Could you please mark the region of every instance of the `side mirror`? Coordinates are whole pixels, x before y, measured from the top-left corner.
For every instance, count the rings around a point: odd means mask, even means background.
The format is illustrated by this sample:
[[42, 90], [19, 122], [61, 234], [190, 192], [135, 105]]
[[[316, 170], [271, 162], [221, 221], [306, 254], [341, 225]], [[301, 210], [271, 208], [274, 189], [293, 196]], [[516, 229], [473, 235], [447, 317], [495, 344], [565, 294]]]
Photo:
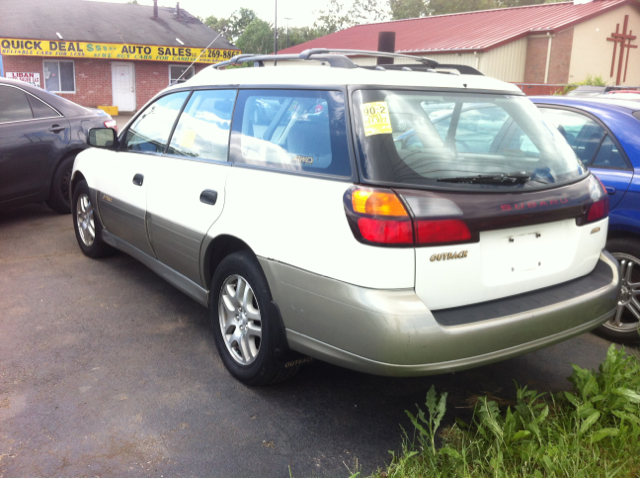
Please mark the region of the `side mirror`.
[[89, 130], [87, 142], [90, 146], [101, 148], [112, 148], [116, 144], [117, 140], [117, 133], [114, 129], [110, 128], [93, 128]]

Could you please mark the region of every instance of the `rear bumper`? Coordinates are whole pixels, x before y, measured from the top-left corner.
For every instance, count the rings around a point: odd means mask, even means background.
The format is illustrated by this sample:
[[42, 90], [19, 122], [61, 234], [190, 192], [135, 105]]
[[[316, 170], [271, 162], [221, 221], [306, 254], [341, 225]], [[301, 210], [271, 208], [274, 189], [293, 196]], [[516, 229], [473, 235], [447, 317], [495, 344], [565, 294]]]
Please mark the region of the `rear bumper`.
[[259, 258], [270, 285], [275, 302], [279, 305], [290, 347], [309, 356], [355, 370], [379, 375], [410, 376], [436, 374], [470, 368], [508, 358], [544, 347], [593, 329], [607, 321], [615, 312], [620, 285], [616, 259], [603, 250], [596, 270], [567, 287], [567, 283], [528, 294], [468, 307], [432, 313], [412, 290], [373, 290], [344, 283], [263, 258]]

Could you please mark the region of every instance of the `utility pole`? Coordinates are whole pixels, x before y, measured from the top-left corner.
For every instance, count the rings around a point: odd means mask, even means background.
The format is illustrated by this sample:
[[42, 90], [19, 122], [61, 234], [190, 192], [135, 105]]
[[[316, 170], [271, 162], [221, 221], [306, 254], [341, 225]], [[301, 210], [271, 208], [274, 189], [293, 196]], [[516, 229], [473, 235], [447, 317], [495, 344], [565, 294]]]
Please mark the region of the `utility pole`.
[[277, 42], [277, 0], [275, 0], [275, 8], [274, 27], [274, 54], [277, 54], [278, 49]]
[[285, 19], [287, 22], [286, 28], [287, 40], [287, 49], [289, 46], [289, 33], [288, 26], [289, 20], [293, 20], [292, 19], [291, 17], [285, 17]]

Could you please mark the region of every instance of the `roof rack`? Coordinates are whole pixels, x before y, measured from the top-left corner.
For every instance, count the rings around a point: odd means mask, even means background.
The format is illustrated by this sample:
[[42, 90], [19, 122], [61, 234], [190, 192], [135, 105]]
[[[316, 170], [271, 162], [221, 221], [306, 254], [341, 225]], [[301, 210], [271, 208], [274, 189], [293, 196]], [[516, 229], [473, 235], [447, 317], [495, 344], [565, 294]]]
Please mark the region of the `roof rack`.
[[[243, 54], [235, 56], [226, 61], [212, 65], [213, 69], [219, 69], [227, 66], [238, 65], [245, 63], [253, 62], [254, 67], [264, 67], [264, 61], [319, 61], [328, 63], [330, 67], [343, 68], [363, 68], [381, 70], [402, 70], [458, 74], [484, 75], [480, 71], [467, 65], [441, 64], [431, 58], [402, 54], [376, 51], [341, 49], [314, 48], [305, 50], [298, 54], [286, 54], [282, 55], [266, 54]], [[360, 67], [351, 60], [348, 56], [360, 56], [409, 59], [417, 64], [390, 64]]]

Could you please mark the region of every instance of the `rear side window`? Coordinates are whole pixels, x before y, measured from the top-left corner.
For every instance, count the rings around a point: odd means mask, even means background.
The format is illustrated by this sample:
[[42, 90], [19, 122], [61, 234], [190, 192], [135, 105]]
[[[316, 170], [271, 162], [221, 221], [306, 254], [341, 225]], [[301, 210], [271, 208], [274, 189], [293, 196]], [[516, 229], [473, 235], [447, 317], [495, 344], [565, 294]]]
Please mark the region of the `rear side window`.
[[179, 120], [171, 141], [168, 153], [192, 158], [227, 161], [230, 125], [236, 94], [236, 90], [215, 90], [213, 91], [197, 91], [193, 93]]
[[624, 169], [628, 167], [626, 162], [610, 134], [600, 125], [595, 121], [582, 113], [554, 108], [543, 108], [539, 108], [548, 120], [560, 131], [584, 165], [596, 167]]
[[592, 162], [594, 155], [607, 132], [598, 123], [586, 116], [575, 112], [556, 109], [540, 108], [546, 118], [555, 126], [565, 138], [583, 164], [588, 165]]
[[56, 117], [60, 116], [56, 111], [40, 100], [32, 96], [27, 96], [32, 109], [35, 118], [49, 118]]
[[248, 164], [283, 170], [299, 171], [349, 177], [351, 173], [346, 127], [344, 95], [336, 91], [248, 90], [239, 91], [235, 116], [233, 121], [232, 154], [235, 162]]
[[180, 92], [171, 94], [162, 97], [144, 110], [127, 131], [124, 148], [130, 151], [134, 151], [156, 153], [164, 153], [166, 147], [169, 140], [169, 136], [178, 115], [189, 93], [190, 92]]
[[0, 123], [7, 122], [22, 121], [32, 119], [33, 115], [31, 109], [26, 93], [19, 89], [5, 86], [0, 86]]

